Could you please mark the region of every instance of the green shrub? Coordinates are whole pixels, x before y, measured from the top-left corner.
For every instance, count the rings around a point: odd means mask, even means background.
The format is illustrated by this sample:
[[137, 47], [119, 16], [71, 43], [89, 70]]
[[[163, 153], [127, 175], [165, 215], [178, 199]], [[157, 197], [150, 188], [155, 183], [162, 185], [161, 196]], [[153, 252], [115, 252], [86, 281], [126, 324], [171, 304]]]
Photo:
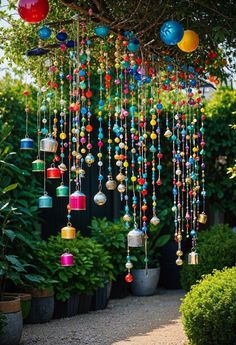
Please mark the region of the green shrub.
[[226, 269], [223, 271], [215, 271], [213, 275], [208, 275], [198, 284], [194, 286], [184, 299], [180, 309], [182, 316], [184, 328], [191, 345], [236, 345], [236, 267]]
[[211, 227], [208, 231], [200, 232], [199, 235], [197, 245], [197, 250], [200, 256], [199, 259], [199, 265], [184, 265], [181, 271], [181, 284], [184, 289], [188, 291], [191, 287], [194, 284], [200, 279], [203, 274], [209, 274], [215, 269], [222, 269], [225, 267], [231, 267], [235, 265], [236, 259], [236, 236], [228, 225], [223, 225], [219, 224]]

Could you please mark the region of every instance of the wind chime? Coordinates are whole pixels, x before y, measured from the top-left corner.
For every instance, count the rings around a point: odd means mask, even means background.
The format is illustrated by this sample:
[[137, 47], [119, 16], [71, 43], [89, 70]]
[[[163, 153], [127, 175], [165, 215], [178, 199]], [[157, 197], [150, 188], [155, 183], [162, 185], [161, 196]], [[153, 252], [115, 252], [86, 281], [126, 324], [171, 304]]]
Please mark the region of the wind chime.
[[[28, 51], [27, 56], [45, 56], [42, 73], [47, 78], [42, 87], [42, 77], [39, 83], [37, 122], [37, 133], [38, 155], [33, 164], [33, 172], [44, 172], [44, 194], [39, 199], [39, 208], [52, 208], [52, 199], [47, 193], [47, 179], [56, 179], [60, 181], [56, 191], [56, 197], [68, 199], [66, 224], [61, 230], [61, 237], [66, 240], [73, 240], [76, 236], [76, 231], [71, 222], [71, 211], [86, 211], [86, 196], [83, 192], [83, 181], [86, 177], [85, 166], [91, 167], [97, 164], [98, 191], [94, 197], [94, 201], [99, 207], [107, 202], [105, 188], [110, 191], [117, 190], [124, 205], [124, 214], [123, 219], [128, 232], [126, 268], [128, 272], [125, 278], [127, 282], [133, 282], [131, 255], [131, 248], [144, 247], [145, 254], [144, 265], [148, 268], [148, 256], [147, 247], [149, 222], [156, 227], [160, 222], [158, 215], [158, 193], [162, 183], [162, 146], [169, 142], [172, 149], [173, 177], [173, 205], [175, 237], [178, 246], [176, 265], [183, 265], [183, 253], [181, 245], [184, 236], [192, 238], [192, 249], [188, 259], [189, 264], [198, 264], [198, 256], [196, 245], [199, 223], [205, 224], [207, 220], [205, 212], [205, 130], [204, 126], [205, 116], [198, 76], [194, 68], [179, 65], [170, 56], [166, 61], [150, 53], [146, 54], [141, 46], [139, 41], [132, 32], [126, 32], [122, 35], [110, 35], [109, 27], [101, 25], [91, 30], [92, 22], [77, 15], [73, 17], [69, 35], [64, 27], [55, 35], [58, 48], [48, 59], [48, 49], [40, 47]], [[182, 25], [174, 21], [168, 21], [162, 25], [160, 33], [161, 40], [168, 45], [177, 45], [183, 52], [192, 52], [197, 48], [199, 41], [197, 34], [190, 30], [184, 31]], [[42, 13], [34, 18], [19, 1], [19, 13], [23, 19], [30, 22], [39, 22], [47, 16], [48, 9], [46, 4]], [[33, 149], [33, 142], [28, 135], [28, 120], [27, 91], [26, 94], [26, 136], [21, 141], [21, 149]], [[46, 41], [54, 35], [53, 30], [45, 24], [38, 32], [41, 41]], [[66, 250], [61, 257], [61, 266], [74, 266], [73, 255]], [[171, 111], [165, 108], [163, 101], [165, 93], [169, 93], [171, 100]], [[97, 51], [92, 45], [93, 41], [99, 42]], [[93, 123], [96, 116], [98, 128], [94, 129]], [[104, 166], [104, 160], [108, 158], [108, 168]], [[47, 169], [48, 159], [54, 155]], [[93, 93], [98, 86], [98, 95]], [[163, 122], [165, 115], [165, 129]]]

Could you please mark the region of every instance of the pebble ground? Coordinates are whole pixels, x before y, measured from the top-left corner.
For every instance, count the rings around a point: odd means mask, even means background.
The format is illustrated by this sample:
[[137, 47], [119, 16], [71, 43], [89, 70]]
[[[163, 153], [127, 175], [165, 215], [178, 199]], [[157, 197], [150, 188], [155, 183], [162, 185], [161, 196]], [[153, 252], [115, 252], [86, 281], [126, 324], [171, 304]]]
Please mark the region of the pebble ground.
[[180, 290], [173, 291], [159, 290], [156, 295], [148, 297], [136, 297], [130, 296], [124, 299], [118, 300], [110, 300], [107, 309], [73, 317], [57, 320], [53, 320], [49, 323], [37, 325], [25, 325], [22, 340], [20, 345], [182, 345], [186, 344], [186, 338], [184, 334], [180, 319], [179, 308], [183, 294]]

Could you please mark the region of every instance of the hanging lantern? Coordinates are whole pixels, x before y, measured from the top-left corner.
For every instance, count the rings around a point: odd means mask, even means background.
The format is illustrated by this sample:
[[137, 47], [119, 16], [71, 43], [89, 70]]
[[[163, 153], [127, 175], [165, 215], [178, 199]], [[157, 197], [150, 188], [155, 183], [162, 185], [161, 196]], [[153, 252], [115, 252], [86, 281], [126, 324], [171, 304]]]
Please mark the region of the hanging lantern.
[[189, 253], [188, 258], [188, 264], [192, 265], [196, 265], [199, 264], [199, 254], [195, 251], [191, 251], [193, 252]]
[[50, 38], [52, 33], [51, 29], [48, 26], [45, 26], [41, 27], [38, 31], [38, 35], [40, 39], [45, 40], [49, 39]]
[[94, 197], [94, 202], [99, 206], [101, 206], [105, 204], [107, 200], [106, 196], [103, 192], [99, 191]]
[[52, 165], [51, 167], [47, 169], [47, 178], [50, 179], [56, 179], [61, 178], [61, 176], [60, 169], [59, 169], [56, 167]]
[[74, 227], [73, 228], [69, 222], [66, 226], [61, 229], [61, 238], [64, 239], [75, 239], [76, 235], [76, 229]]
[[56, 153], [58, 145], [58, 142], [50, 136], [49, 137], [43, 138], [40, 142], [40, 151], [45, 152]]
[[36, 23], [40, 22], [46, 18], [48, 14], [49, 10], [49, 5], [48, 0], [19, 0], [18, 5], [18, 12], [21, 18], [25, 21], [31, 23]]
[[36, 160], [32, 162], [32, 171], [35, 172], [44, 172], [45, 166], [44, 161], [39, 159], [36, 159]]
[[198, 222], [202, 224], [206, 224], [207, 220], [207, 215], [203, 212], [199, 214], [198, 218]]
[[32, 150], [33, 148], [33, 141], [32, 139], [27, 137], [27, 138], [22, 139], [20, 142], [20, 149], [25, 150]]
[[69, 188], [63, 184], [60, 185], [60, 186], [56, 188], [56, 196], [59, 197], [68, 197], [69, 195]]
[[74, 258], [72, 254], [65, 252], [67, 253], [62, 254], [60, 260], [61, 266], [66, 267], [74, 266]]
[[175, 45], [179, 42], [180, 42], [183, 37], [184, 33], [184, 29], [182, 25], [176, 21], [170, 20], [171, 21], [167, 21], [161, 26], [160, 33], [160, 37], [163, 42], [168, 45]]
[[178, 43], [178, 46], [183, 52], [190, 53], [196, 50], [199, 44], [199, 37], [197, 33], [191, 30], [185, 30], [184, 33], [182, 40]]
[[117, 185], [116, 181], [111, 179], [110, 179], [106, 182], [106, 186], [107, 190], [115, 190]]
[[39, 208], [52, 208], [52, 198], [46, 194], [45, 194], [39, 198]]
[[94, 31], [96, 35], [103, 38], [108, 35], [109, 31], [110, 31], [109, 27], [105, 26], [98, 26], [94, 28]]
[[132, 230], [128, 233], [128, 247], [134, 247], [134, 248], [138, 247], [142, 247], [144, 244], [144, 233], [140, 230], [136, 228]]
[[80, 210], [78, 211], [86, 210], [86, 195], [79, 191], [75, 191], [74, 193], [70, 195], [70, 206], [71, 210]]

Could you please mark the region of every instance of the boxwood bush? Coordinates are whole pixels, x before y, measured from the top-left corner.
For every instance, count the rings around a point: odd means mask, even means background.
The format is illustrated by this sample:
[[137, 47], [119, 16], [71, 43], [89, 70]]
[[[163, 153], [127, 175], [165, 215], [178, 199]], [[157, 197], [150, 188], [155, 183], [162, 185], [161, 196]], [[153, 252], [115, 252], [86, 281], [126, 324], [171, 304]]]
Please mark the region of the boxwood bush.
[[228, 225], [219, 224], [212, 226], [209, 230], [199, 233], [197, 245], [197, 250], [200, 256], [199, 261], [199, 265], [187, 265], [186, 263], [181, 271], [181, 285], [186, 291], [190, 290], [191, 286], [199, 280], [203, 274], [210, 274], [215, 268], [220, 270], [226, 267], [231, 267], [235, 265], [236, 259], [236, 236]]
[[205, 276], [204, 279], [194, 286], [184, 299], [180, 309], [182, 317], [184, 328], [191, 345], [236, 345], [236, 267], [225, 269], [222, 271], [214, 271], [214, 274]]

